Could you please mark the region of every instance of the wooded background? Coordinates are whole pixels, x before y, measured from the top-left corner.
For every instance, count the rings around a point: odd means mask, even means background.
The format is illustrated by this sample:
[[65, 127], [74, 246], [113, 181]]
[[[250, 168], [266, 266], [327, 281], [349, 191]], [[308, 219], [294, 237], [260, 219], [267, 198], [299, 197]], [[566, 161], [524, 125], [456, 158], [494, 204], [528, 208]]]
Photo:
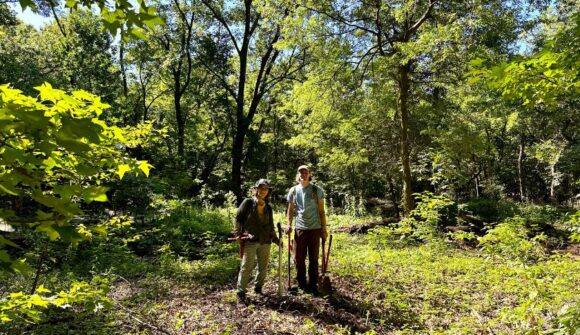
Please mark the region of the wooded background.
[[[534, 263], [554, 251], [572, 247], [580, 241], [580, 216], [572, 213], [580, 207], [580, 57], [580, 14], [576, 0], [335, 0], [153, 1], [145, 3], [114, 1], [0, 0], [0, 279], [0, 320], [30, 330], [27, 322], [39, 323], [46, 307], [88, 302], [97, 310], [105, 305], [103, 283], [95, 273], [128, 269], [129, 259], [116, 268], [98, 256], [102, 250], [147, 257], [156, 256], [155, 261], [209, 258], [231, 250], [217, 242], [226, 235], [235, 208], [259, 178], [269, 178], [274, 188], [272, 201], [279, 216], [284, 211], [286, 193], [293, 184], [298, 165], [311, 165], [317, 185], [324, 187], [330, 220], [345, 232], [358, 232], [390, 223], [395, 227], [381, 238], [408, 237], [424, 243], [443, 240], [449, 230], [472, 235], [452, 235], [461, 248], [475, 247], [477, 234], [480, 250]], [[17, 19], [15, 10], [29, 8], [52, 21], [39, 29]], [[49, 299], [47, 294], [71, 283], [70, 290]], [[515, 240], [524, 244], [503, 249], [495, 245]], [[225, 268], [233, 271], [235, 259], [223, 258]], [[349, 220], [363, 224], [362, 228], [343, 223]], [[543, 329], [536, 319], [527, 322]]]

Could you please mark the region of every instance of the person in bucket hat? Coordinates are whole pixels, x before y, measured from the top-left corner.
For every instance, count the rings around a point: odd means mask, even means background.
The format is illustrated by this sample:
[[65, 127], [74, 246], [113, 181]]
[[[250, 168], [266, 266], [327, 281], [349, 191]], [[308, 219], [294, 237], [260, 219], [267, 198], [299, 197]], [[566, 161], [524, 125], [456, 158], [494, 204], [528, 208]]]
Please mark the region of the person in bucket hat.
[[270, 255], [270, 247], [272, 242], [279, 244], [280, 240], [276, 235], [274, 227], [273, 212], [268, 200], [272, 189], [267, 179], [259, 179], [255, 184], [253, 188], [253, 197], [244, 199], [237, 210], [236, 217], [235, 234], [240, 241], [240, 246], [243, 250], [240, 269], [237, 282], [237, 295], [240, 302], [245, 303], [247, 288], [252, 273], [257, 264], [254, 291], [258, 294], [262, 294], [262, 289], [267, 272]]

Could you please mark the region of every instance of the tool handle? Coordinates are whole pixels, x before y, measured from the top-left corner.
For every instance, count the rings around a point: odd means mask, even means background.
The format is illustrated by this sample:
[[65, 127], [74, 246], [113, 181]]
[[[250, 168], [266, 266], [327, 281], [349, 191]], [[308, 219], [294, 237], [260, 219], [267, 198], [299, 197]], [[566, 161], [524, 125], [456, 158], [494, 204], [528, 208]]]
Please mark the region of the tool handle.
[[254, 235], [250, 234], [242, 234], [241, 236], [235, 237], [231, 237], [227, 238], [227, 241], [230, 242], [236, 241], [241, 239], [242, 240], [246, 240], [254, 238]]
[[332, 243], [332, 239], [333, 237], [334, 236], [330, 235], [329, 240], [328, 248], [327, 252], [326, 259], [325, 258], [326, 264], [324, 266], [324, 271], [326, 272], [328, 265], [329, 258], [330, 256], [330, 252]]
[[322, 239], [322, 267], [321, 265], [322, 270], [322, 274], [324, 275], [326, 271], [326, 260], [325, 249], [326, 251], [325, 245], [325, 241], [326, 240]]

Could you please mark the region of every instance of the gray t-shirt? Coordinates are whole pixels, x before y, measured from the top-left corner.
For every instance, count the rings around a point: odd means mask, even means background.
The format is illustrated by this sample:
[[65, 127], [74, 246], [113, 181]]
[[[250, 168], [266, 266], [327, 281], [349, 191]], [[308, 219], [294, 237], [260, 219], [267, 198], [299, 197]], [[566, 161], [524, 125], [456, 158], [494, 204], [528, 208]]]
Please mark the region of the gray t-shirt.
[[295, 204], [296, 212], [296, 223], [295, 225], [296, 229], [306, 230], [321, 229], [321, 224], [315, 197], [313, 195], [313, 189], [316, 188], [318, 197], [318, 200], [324, 199], [325, 195], [324, 191], [321, 187], [310, 184], [305, 188], [304, 188], [299, 184], [291, 188], [287, 196], [287, 202]]

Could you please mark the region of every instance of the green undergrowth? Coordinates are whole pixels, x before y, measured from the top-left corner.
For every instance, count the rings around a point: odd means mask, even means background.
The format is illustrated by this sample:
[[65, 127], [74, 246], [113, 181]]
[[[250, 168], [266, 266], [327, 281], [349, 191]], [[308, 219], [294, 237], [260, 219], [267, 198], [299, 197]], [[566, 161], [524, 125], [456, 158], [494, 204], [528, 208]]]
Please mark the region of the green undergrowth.
[[[397, 225], [374, 229], [367, 234], [351, 235], [337, 232], [340, 227], [365, 224], [381, 218], [332, 215], [327, 219], [334, 236], [329, 268], [337, 296], [326, 301], [338, 301], [337, 312], [345, 301], [349, 301], [362, 329], [368, 329], [367, 334], [551, 334], [555, 335], [576, 334], [580, 312], [580, 261], [565, 252], [544, 249], [542, 240], [535, 241], [526, 220], [516, 217], [505, 219], [484, 237], [474, 238], [473, 246], [460, 245], [438, 230], [439, 215], [435, 212], [445, 201], [435, 198], [432, 206], [427, 206], [419, 212], [421, 220], [406, 220]], [[129, 318], [133, 314], [142, 319], [150, 318], [165, 324], [175, 321], [175, 334], [185, 327], [182, 320], [200, 319], [216, 329], [235, 329], [235, 325], [224, 324], [218, 312], [225, 308], [234, 313], [236, 300], [234, 288], [239, 267], [238, 244], [225, 242], [231, 230], [235, 208], [199, 208], [178, 204], [161, 216], [139, 221], [111, 233], [110, 239], [85, 241], [76, 248], [53, 248], [43, 266], [37, 283], [51, 292], [38, 292], [40, 299], [28, 296], [12, 298], [12, 302], [35, 301], [39, 304], [17, 309], [12, 322], [0, 326], [0, 332], [40, 334], [107, 334], [111, 333], [152, 334], [153, 330], [139, 330], [138, 322]], [[349, 326], [331, 332], [339, 323], [320, 328], [321, 322], [313, 311], [303, 312], [313, 317], [306, 321], [284, 313], [279, 314], [254, 306], [249, 309], [276, 325], [275, 315], [304, 326], [290, 331], [301, 334], [355, 333]], [[577, 230], [577, 215], [558, 216], [551, 210], [532, 208], [526, 213], [535, 213], [536, 222], [549, 215], [573, 232]], [[32, 278], [14, 276], [4, 286], [7, 291], [30, 291]], [[268, 280], [270, 291], [275, 285], [279, 255], [278, 248], [272, 245]], [[56, 293], [65, 296], [75, 287], [78, 293], [70, 295], [70, 303], [51, 305]], [[284, 222], [284, 212], [275, 211], [275, 222]], [[198, 303], [207, 305], [208, 312], [191, 307]], [[282, 256], [284, 271], [288, 260], [285, 251]]]
[[353, 295], [359, 297], [375, 318], [373, 322], [377, 325], [385, 325], [395, 334], [476, 334], [487, 333], [510, 334], [555, 334], [561, 325], [562, 315], [579, 304], [580, 298], [580, 262], [567, 255], [556, 255], [532, 265], [501, 259], [484, 257], [475, 250], [460, 250], [440, 244], [400, 247], [390, 247], [377, 240], [376, 236], [349, 236], [342, 234], [335, 236], [334, 268], [332, 273], [353, 282]]

